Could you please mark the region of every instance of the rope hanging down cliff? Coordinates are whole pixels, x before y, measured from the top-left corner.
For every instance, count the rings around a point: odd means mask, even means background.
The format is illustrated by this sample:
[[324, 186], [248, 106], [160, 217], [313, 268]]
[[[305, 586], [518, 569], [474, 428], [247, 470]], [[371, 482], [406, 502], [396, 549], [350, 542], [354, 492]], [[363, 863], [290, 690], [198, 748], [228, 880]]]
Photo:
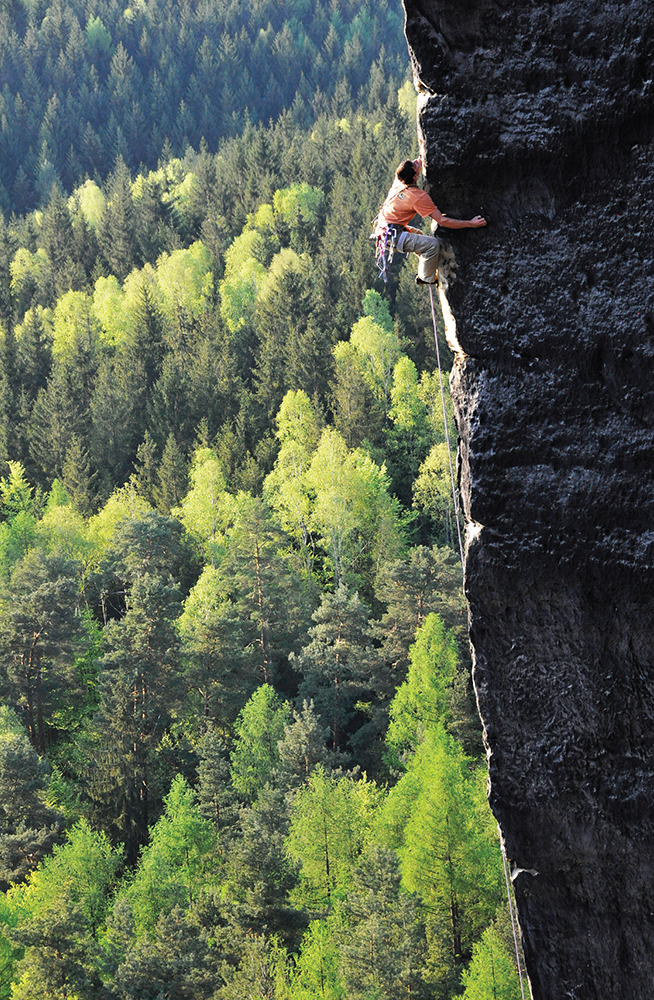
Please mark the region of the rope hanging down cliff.
[[[459, 515], [459, 507], [450, 442], [443, 378], [440, 357], [433, 292], [433, 288], [429, 287], [430, 301], [438, 368], [445, 434], [448, 454], [453, 499], [461, 563], [463, 574], [464, 564], [464, 555]], [[498, 825], [506, 886], [507, 898], [514, 942], [516, 960], [522, 1000], [525, 1000], [525, 995], [517, 932], [517, 918], [514, 913], [514, 908], [508, 872], [506, 854], [500, 829]]]
[[436, 319], [433, 295], [433, 288], [429, 287], [430, 299], [438, 367], [444, 426], [449, 463], [450, 474], [459, 548], [462, 570], [464, 566], [464, 555], [459, 516], [459, 508], [450, 442], [445, 396], [438, 340]]

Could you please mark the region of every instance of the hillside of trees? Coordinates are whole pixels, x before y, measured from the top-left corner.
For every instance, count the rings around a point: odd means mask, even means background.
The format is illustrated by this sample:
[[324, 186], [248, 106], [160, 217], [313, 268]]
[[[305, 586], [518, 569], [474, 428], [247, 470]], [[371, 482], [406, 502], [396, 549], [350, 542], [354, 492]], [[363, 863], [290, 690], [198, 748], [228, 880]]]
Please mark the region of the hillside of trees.
[[242, 1000], [375, 1000], [411, 997], [516, 1000], [520, 997], [496, 826], [485, 800], [486, 768], [469, 676], [466, 619], [428, 294], [413, 283], [415, 264], [397, 257], [387, 286], [378, 281], [369, 231], [399, 159], [415, 154], [415, 96], [409, 83], [399, 7], [350, 3], [216, 4], [54, 5], [20, 0], [2, 12], [2, 200], [0, 259], [0, 1000]]
[[269, 123], [287, 109], [305, 126], [330, 107], [344, 114], [352, 98], [362, 107], [375, 100], [386, 79], [404, 79], [407, 59], [399, 2], [362, 0], [283, 0], [250, 0], [246, 5], [232, 0], [139, 0], [127, 6], [102, 0], [87, 3], [76, 0], [10, 0], [0, 8], [0, 210], [24, 212], [48, 197], [53, 181], [70, 190], [82, 175], [106, 177], [120, 155], [131, 169], [155, 166], [163, 148], [179, 156], [190, 145], [197, 149], [203, 137], [212, 149], [226, 136], [240, 135], [245, 121]]

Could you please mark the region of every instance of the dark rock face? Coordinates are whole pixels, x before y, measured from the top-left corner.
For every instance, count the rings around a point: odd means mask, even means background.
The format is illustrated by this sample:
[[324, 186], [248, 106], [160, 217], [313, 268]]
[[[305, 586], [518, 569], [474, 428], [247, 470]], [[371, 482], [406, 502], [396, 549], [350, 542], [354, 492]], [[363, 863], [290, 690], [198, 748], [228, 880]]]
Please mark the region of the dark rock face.
[[650, 1], [404, 0], [410, 49], [420, 89], [419, 125], [425, 139], [427, 175], [436, 205], [453, 216], [486, 215], [489, 228], [447, 233], [458, 263], [447, 293], [452, 342], [458, 350], [452, 378], [460, 432], [460, 475], [467, 526], [466, 579], [477, 695], [488, 745], [492, 807], [501, 825], [512, 866], [530, 982], [535, 1000], [651, 1000], [654, 995], [654, 118], [654, 6]]

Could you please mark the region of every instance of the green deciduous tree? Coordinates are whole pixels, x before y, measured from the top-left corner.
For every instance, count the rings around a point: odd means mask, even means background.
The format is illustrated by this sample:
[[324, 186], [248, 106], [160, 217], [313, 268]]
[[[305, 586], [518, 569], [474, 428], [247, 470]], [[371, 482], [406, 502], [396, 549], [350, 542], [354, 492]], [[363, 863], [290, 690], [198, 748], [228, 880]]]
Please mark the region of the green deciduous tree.
[[379, 467], [367, 454], [359, 450], [350, 451], [341, 436], [331, 428], [325, 428], [307, 474], [308, 485], [314, 491], [310, 524], [327, 555], [336, 587], [360, 574], [370, 584], [384, 561], [397, 557], [402, 551], [404, 541], [398, 501], [391, 497], [388, 490], [389, 483], [383, 466]]
[[340, 971], [341, 943], [344, 931], [341, 914], [336, 912], [325, 920], [313, 920], [302, 938], [301, 949], [290, 975], [289, 992], [289, 1000], [314, 1000], [317, 996], [324, 1000], [344, 1000], [346, 994]]
[[485, 769], [473, 769], [457, 741], [439, 723], [429, 731], [407, 765], [407, 771], [390, 793], [383, 810], [380, 828], [387, 843], [396, 848], [401, 860], [403, 883], [407, 888], [418, 893], [431, 914], [430, 930], [432, 951], [444, 968], [459, 965], [470, 957], [472, 945], [494, 913], [502, 899], [501, 863], [495, 822], [487, 805]]
[[[416, 506], [430, 515], [446, 545], [456, 546], [457, 533], [455, 520], [456, 516], [452, 494], [452, 484], [450, 466], [450, 459], [446, 443], [442, 442], [433, 445], [427, 456], [421, 464], [413, 486], [413, 493]], [[451, 461], [455, 463], [455, 456], [451, 456]]]
[[308, 575], [311, 571], [314, 553], [314, 548], [309, 530], [311, 506], [307, 473], [320, 436], [319, 419], [305, 390], [290, 390], [285, 395], [277, 415], [277, 437], [280, 443], [280, 448], [274, 468], [264, 481], [264, 493], [270, 505], [280, 518], [281, 526], [295, 539]]
[[391, 393], [394, 369], [400, 355], [399, 343], [393, 331], [378, 324], [371, 317], [367, 316], [357, 321], [352, 329], [350, 342], [357, 352], [363, 378], [371, 390], [375, 400], [387, 423], [391, 404]]
[[520, 1000], [522, 995], [516, 963], [514, 944], [508, 918], [503, 909], [498, 916], [484, 931], [479, 941], [473, 945], [472, 959], [468, 967], [462, 974], [462, 984], [465, 988], [461, 1000]]
[[206, 447], [197, 449], [194, 455], [190, 473], [191, 488], [173, 513], [178, 517], [198, 546], [201, 553], [205, 560], [215, 566], [220, 547], [224, 542], [224, 533], [235, 513], [234, 497], [226, 492], [226, 480], [223, 467], [215, 452]]

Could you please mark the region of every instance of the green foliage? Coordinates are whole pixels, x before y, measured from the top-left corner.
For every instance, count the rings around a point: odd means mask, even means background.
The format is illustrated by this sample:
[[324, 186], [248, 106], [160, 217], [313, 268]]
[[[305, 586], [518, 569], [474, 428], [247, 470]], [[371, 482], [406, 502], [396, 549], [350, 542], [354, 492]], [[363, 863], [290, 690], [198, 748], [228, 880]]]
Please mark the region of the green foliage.
[[325, 920], [317, 920], [311, 922], [303, 938], [300, 952], [291, 975], [289, 994], [289, 1000], [313, 1000], [317, 995], [326, 1000], [344, 1000], [345, 990], [340, 973], [340, 939], [342, 932], [341, 919], [339, 913]]
[[[340, 118], [354, 113], [352, 94], [360, 106], [382, 108], [390, 99], [397, 108], [397, 91], [407, 75], [408, 61], [400, 11], [395, 6], [345, 3], [335, 9], [323, 2], [311, 5], [304, 0], [279, 8], [265, 0], [252, 4], [247, 16], [233, 1], [205, 10], [186, 11], [174, 0], [163, 15], [138, 2], [117, 9], [102, 0], [91, 14], [78, 0], [71, 3], [64, 18], [53, 23], [48, 10], [31, 1], [8, 7], [6, 34], [17, 57], [7, 61], [4, 76], [8, 95], [4, 103], [3, 156], [3, 207], [9, 213], [34, 206], [36, 194], [46, 201], [54, 184], [70, 190], [86, 177], [107, 176], [120, 155], [131, 168], [146, 162], [152, 172], [151, 186], [168, 184], [175, 194], [170, 212], [192, 219], [186, 199], [193, 209], [207, 192], [188, 183], [186, 170], [154, 170], [163, 147], [165, 162], [174, 151], [183, 156], [189, 144], [198, 149], [203, 138], [213, 150], [248, 122], [277, 120], [288, 108], [287, 121], [310, 127], [331, 103]], [[313, 209], [315, 181], [304, 178], [299, 150], [288, 164], [287, 175], [299, 190], [289, 209]]]
[[48, 803], [50, 776], [48, 762], [39, 758], [29, 741], [15, 712], [3, 705], [0, 715], [0, 878], [5, 884], [23, 881], [56, 842], [61, 832], [61, 814]]
[[86, 999], [96, 995], [100, 983], [94, 964], [98, 938], [106, 915], [109, 897], [122, 861], [122, 851], [111, 847], [106, 837], [93, 831], [85, 821], [80, 821], [68, 834], [66, 844], [55, 848], [51, 856], [44, 859], [24, 884], [11, 889], [7, 897], [16, 924], [7, 927], [5, 932], [13, 943], [26, 949], [18, 966], [11, 995], [25, 1000], [36, 995], [52, 1000], [68, 995]]
[[151, 934], [138, 939], [130, 945], [122, 962], [117, 970], [114, 981], [115, 993], [121, 1000], [158, 1000], [163, 996], [174, 996], [180, 1000], [209, 1000], [216, 995], [214, 990], [222, 981], [218, 956], [200, 927], [187, 921], [183, 908], [177, 906], [169, 914], [163, 913]]
[[343, 937], [341, 969], [347, 996], [357, 1000], [373, 997], [381, 997], [398, 1000], [408, 996], [427, 999], [433, 993], [425, 979], [427, 947], [425, 931], [417, 897], [401, 890], [398, 860], [393, 851], [373, 846], [362, 857], [353, 879], [353, 890], [342, 908], [349, 926]]
[[10, 1000], [13, 982], [15, 978], [14, 970], [18, 959], [22, 956], [22, 948], [14, 946], [8, 936], [15, 927], [17, 922], [17, 916], [3, 893], [0, 898], [0, 1000]]
[[188, 659], [187, 682], [190, 690], [198, 700], [198, 715], [206, 721], [211, 719], [225, 725], [232, 725], [240, 707], [256, 685], [250, 676], [243, 677], [241, 669], [244, 665], [243, 647], [245, 626], [234, 604], [225, 591], [225, 581], [217, 569], [207, 565], [185, 601], [183, 612], [176, 623], [185, 646]]
[[334, 594], [325, 594], [321, 604], [312, 617], [316, 624], [308, 630], [311, 640], [293, 660], [294, 667], [304, 675], [298, 691], [298, 699], [311, 699], [320, 717], [329, 729], [332, 749], [337, 752], [342, 746], [358, 700], [370, 685], [372, 651], [368, 645], [371, 635], [369, 624], [369, 610], [356, 593], [351, 595], [342, 584]]
[[257, 253], [261, 253], [262, 241], [261, 235], [253, 230], [249, 230], [233, 241], [225, 256], [225, 276], [220, 286], [221, 308], [221, 315], [228, 328], [234, 334], [243, 329], [252, 318], [258, 290], [265, 275], [265, 269], [258, 259]]
[[126, 900], [130, 907], [136, 936], [140, 938], [153, 930], [161, 915], [170, 913], [174, 906], [191, 909], [211, 874], [211, 853], [214, 845], [215, 835], [212, 823], [203, 817], [194, 794], [183, 777], [178, 774], [174, 779], [169, 793], [164, 800], [164, 813], [152, 828], [147, 846], [142, 851], [135, 874], [121, 898]]
[[413, 489], [416, 506], [428, 513], [436, 523], [442, 526], [444, 540], [448, 545], [456, 535], [454, 503], [452, 496], [452, 479], [450, 460], [455, 463], [455, 457], [448, 454], [447, 444], [439, 443], [434, 445], [420, 467]]
[[307, 475], [312, 456], [317, 446], [320, 434], [319, 420], [308, 396], [303, 390], [290, 390], [285, 395], [277, 415], [277, 436], [280, 442], [280, 449], [273, 469], [264, 482], [264, 494], [279, 517], [282, 527], [291, 534], [299, 548], [308, 573], [312, 571], [313, 555], [309, 525], [311, 505]]
[[157, 750], [180, 697], [180, 642], [174, 622], [181, 611], [177, 586], [147, 572], [135, 581], [131, 589], [129, 609], [121, 620], [111, 622], [105, 630], [107, 648], [99, 681], [100, 704], [93, 726], [93, 741], [87, 750], [91, 758], [88, 769], [87, 790], [93, 804], [93, 813], [99, 822], [126, 843], [129, 859], [133, 860], [146, 840], [152, 810], [158, 807], [156, 773]]
[[[250, 5], [147, 5], [44, 8], [31, 1], [7, 6], [3, 69], [0, 200], [10, 222], [0, 221], [0, 687], [0, 878], [25, 880], [0, 901], [0, 997], [141, 1000], [162, 997], [292, 1000], [452, 995], [496, 904], [496, 853], [480, 773], [453, 738], [480, 754], [466, 670], [465, 608], [450, 511], [441, 505], [443, 430], [430, 315], [409, 268], [397, 263], [382, 294], [367, 234], [399, 160], [415, 152], [415, 92], [405, 78], [406, 52], [398, 11], [389, 4], [257, 1]], [[360, 768], [391, 786], [383, 792]], [[66, 823], [70, 841], [54, 851]]]
[[327, 774], [322, 766], [318, 765], [311, 774], [306, 784], [297, 793], [286, 845], [289, 856], [301, 863], [300, 880], [292, 899], [311, 910], [322, 910], [332, 906], [346, 895], [353, 883], [354, 872], [361, 854], [369, 840], [373, 816], [380, 797], [377, 787], [363, 779], [357, 781], [347, 776], [339, 778]]
[[496, 826], [486, 802], [486, 775], [480, 770], [471, 769], [471, 762], [440, 722], [427, 733], [407, 766], [407, 772], [391, 791], [384, 809], [381, 828], [385, 840], [397, 849], [401, 862], [403, 885], [419, 894], [433, 915], [434, 933], [441, 936], [445, 953], [457, 964], [470, 955], [472, 945], [502, 900], [501, 867]]
[[407, 680], [398, 688], [389, 710], [390, 721], [386, 739], [389, 746], [400, 754], [408, 750], [415, 751], [426, 732], [448, 716], [448, 693], [457, 674], [458, 652], [454, 636], [447, 632], [441, 619], [431, 612], [417, 633], [416, 641], [409, 651], [410, 661]]
[[253, 799], [264, 785], [272, 779], [273, 773], [280, 761], [278, 743], [283, 738], [286, 724], [290, 716], [290, 705], [282, 702], [269, 684], [263, 684], [253, 694], [240, 713], [235, 725], [235, 739], [231, 757], [231, 775], [233, 788], [244, 797]]
[[182, 501], [179, 508], [175, 508], [173, 512], [180, 520], [186, 529], [197, 541], [203, 555], [213, 566], [226, 530], [234, 515], [234, 498], [226, 492], [226, 481], [222, 465], [214, 452], [207, 448], [199, 448], [195, 453], [190, 475], [191, 488]]
[[5, 689], [14, 705], [25, 711], [30, 742], [42, 754], [46, 747], [46, 726], [57, 702], [62, 695], [75, 694], [76, 678], [71, 662], [71, 656], [80, 638], [79, 599], [74, 565], [55, 556], [46, 556], [34, 548], [16, 566], [9, 581], [0, 592], [0, 640], [2, 644], [1, 662]]
[[465, 988], [461, 1000], [519, 1000], [522, 996], [513, 943], [507, 941], [507, 933], [502, 933], [503, 925], [507, 920], [497, 919], [484, 930], [480, 940], [473, 946], [472, 959], [468, 967], [462, 974], [462, 984]]
[[308, 484], [315, 494], [310, 523], [327, 554], [336, 587], [349, 580], [357, 581], [359, 574], [370, 582], [383, 562], [401, 554], [404, 541], [399, 505], [389, 493], [389, 483], [384, 467], [379, 467], [365, 452], [349, 450], [341, 436], [331, 428], [325, 428], [307, 473]]

